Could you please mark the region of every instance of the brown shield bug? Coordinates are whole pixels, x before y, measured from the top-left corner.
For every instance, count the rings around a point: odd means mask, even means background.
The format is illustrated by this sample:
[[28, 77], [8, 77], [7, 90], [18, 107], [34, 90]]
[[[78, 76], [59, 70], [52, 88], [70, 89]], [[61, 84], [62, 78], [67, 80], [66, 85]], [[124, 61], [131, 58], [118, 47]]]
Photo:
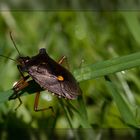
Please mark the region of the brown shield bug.
[[[20, 54], [19, 50], [18, 50], [14, 41], [10, 32], [10, 36], [13, 43], [19, 55], [19, 58], [17, 59], [18, 65], [17, 64], [18, 69], [21, 74], [22, 78], [17, 82], [14, 84], [13, 88], [14, 92], [9, 98], [9, 100], [17, 98], [19, 99], [20, 103], [18, 107], [20, 106], [22, 102], [20, 98], [19, 92], [23, 90], [27, 87], [31, 86], [31, 82], [35, 84], [37, 88], [35, 89], [36, 95], [35, 101], [34, 104], [34, 110], [36, 111], [40, 111], [48, 109], [52, 108], [51, 107], [47, 108], [38, 109], [38, 104], [40, 93], [40, 91], [45, 90], [47, 90], [52, 93], [57, 95], [59, 97], [63, 97], [67, 99], [76, 99], [78, 95], [82, 94], [81, 93], [81, 90], [78, 83], [77, 82], [73, 75], [65, 68], [61, 65], [66, 57], [62, 57], [58, 62], [54, 61], [47, 53], [45, 48], [41, 48], [39, 51], [39, 54], [36, 55], [31, 57], [22, 57]], [[26, 73], [29, 75], [24, 76], [24, 73]], [[32, 80], [28, 80], [31, 76]]]

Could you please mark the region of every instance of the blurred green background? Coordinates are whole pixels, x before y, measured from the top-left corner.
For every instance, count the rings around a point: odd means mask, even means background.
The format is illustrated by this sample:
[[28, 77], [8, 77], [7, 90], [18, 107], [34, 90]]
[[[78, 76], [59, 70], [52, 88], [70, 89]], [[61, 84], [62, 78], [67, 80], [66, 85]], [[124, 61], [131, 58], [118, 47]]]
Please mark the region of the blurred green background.
[[[45, 47], [49, 55], [56, 61], [64, 55], [67, 56], [70, 69], [72, 73], [77, 69], [89, 65], [109, 59], [126, 55], [140, 51], [140, 21], [139, 23], [140, 16], [140, 12], [101, 12], [85, 11], [87, 12], [77, 11], [49, 11], [19, 12], [1, 11], [0, 16], [0, 54], [16, 59], [18, 55], [10, 39], [9, 32], [12, 31], [13, 36], [20, 52], [24, 56], [30, 56], [37, 55], [39, 48]], [[34, 112], [33, 108], [35, 95], [34, 94], [21, 97], [23, 102], [20, 108], [16, 111], [14, 110], [18, 104], [18, 100], [3, 102], [0, 105], [0, 139], [57, 139], [114, 139], [137, 139], [139, 136], [139, 130], [125, 123], [111, 95], [107, 89], [104, 77], [80, 82], [80, 86], [83, 92], [83, 98], [78, 105], [77, 101], [66, 101], [63, 99], [59, 99], [47, 92], [43, 92], [40, 101], [40, 106], [46, 107], [52, 105], [56, 114], [54, 118], [51, 111], [39, 112]], [[135, 69], [128, 70], [123, 73], [111, 74], [112, 78], [116, 85], [118, 92], [123, 94], [128, 97], [126, 100], [130, 99], [132, 104], [130, 106], [137, 121], [140, 125], [139, 113], [140, 97], [140, 85], [139, 68], [133, 68]], [[15, 62], [1, 57], [0, 60], [0, 92], [7, 91], [12, 88], [13, 83], [19, 79], [20, 75], [17, 69]], [[83, 110], [83, 116], [77, 115], [72, 106], [74, 106], [79, 110]]]

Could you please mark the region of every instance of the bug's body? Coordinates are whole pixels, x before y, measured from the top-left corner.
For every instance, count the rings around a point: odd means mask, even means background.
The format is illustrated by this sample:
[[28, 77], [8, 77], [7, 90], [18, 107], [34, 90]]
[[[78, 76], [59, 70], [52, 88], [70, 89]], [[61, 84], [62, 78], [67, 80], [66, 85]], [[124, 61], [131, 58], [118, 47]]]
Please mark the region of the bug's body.
[[[19, 55], [19, 59], [15, 60], [11, 58], [0, 54], [0, 56], [10, 59], [18, 63], [17, 67], [22, 77], [19, 81], [15, 82], [12, 89], [14, 90], [13, 94], [9, 97], [9, 101], [10, 100], [18, 98], [20, 102], [20, 103], [16, 109], [22, 104], [20, 97], [22, 93], [27, 92], [31, 90], [34, 92], [32, 93], [36, 92], [36, 95], [34, 105], [34, 110], [37, 111], [43, 111], [48, 109], [52, 109], [52, 111], [53, 111], [52, 107], [46, 108], [38, 109], [38, 104], [39, 100], [40, 92], [44, 90], [47, 90], [52, 93], [55, 93], [57, 96], [66, 98], [67, 99], [74, 99], [79, 95], [81, 94], [81, 90], [76, 80], [70, 72], [65, 68], [61, 65], [64, 59], [64, 56], [57, 64], [57, 62], [50, 58], [46, 52], [46, 49], [42, 48], [39, 50], [39, 54], [30, 58], [31, 57], [22, 57], [13, 39], [11, 32], [10, 31], [10, 36], [15, 48]], [[24, 72], [28, 73], [28, 75], [24, 76]], [[28, 80], [31, 76], [32, 80]]]
[[40, 48], [39, 54], [30, 58], [28, 57], [20, 57], [19, 60], [20, 64], [19, 67], [22, 72], [27, 72], [32, 78], [37, 83], [44, 89], [56, 94], [57, 95], [60, 97], [62, 97], [70, 99], [75, 99], [81, 92], [81, 90], [77, 82], [73, 76], [68, 70], [58, 63], [49, 57], [44, 48], [42, 48], [41, 50]]

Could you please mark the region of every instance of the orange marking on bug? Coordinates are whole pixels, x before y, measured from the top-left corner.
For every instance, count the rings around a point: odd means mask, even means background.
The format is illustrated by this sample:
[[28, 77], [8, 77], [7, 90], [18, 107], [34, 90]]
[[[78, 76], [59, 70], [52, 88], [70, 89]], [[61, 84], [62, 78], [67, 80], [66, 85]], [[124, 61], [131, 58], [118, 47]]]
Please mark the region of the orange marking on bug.
[[64, 81], [64, 77], [63, 76], [59, 76], [56, 78], [60, 81]]

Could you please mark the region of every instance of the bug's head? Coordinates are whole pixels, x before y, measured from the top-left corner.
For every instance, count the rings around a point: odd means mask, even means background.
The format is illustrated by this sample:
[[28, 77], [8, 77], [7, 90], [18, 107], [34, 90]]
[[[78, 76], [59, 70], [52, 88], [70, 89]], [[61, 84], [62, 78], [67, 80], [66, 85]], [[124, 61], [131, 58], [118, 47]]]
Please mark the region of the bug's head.
[[26, 56], [28, 57], [21, 57], [21, 56], [17, 58], [18, 65], [22, 67], [23, 67], [29, 62], [30, 58], [31, 57]]

